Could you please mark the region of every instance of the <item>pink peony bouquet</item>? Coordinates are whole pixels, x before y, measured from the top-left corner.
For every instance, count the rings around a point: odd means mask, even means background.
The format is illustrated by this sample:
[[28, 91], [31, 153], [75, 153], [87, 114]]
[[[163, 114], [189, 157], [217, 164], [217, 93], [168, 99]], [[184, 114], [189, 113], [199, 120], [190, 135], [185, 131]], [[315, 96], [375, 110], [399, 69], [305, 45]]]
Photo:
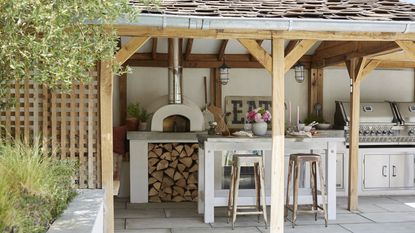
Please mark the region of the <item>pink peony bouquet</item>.
[[271, 122], [271, 117], [272, 119], [270, 112], [262, 107], [249, 111], [246, 115], [246, 119], [249, 123], [260, 122]]

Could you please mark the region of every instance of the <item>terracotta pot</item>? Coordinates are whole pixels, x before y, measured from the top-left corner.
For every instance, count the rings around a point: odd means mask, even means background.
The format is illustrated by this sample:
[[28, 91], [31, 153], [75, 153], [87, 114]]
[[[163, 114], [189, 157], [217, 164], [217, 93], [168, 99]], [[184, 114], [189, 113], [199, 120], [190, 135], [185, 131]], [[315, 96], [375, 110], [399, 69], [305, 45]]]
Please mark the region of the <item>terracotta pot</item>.
[[147, 122], [139, 122], [138, 130], [141, 131], [146, 131], [147, 129]]
[[126, 121], [127, 131], [137, 131], [138, 127], [138, 124], [139, 122], [137, 118], [127, 118]]

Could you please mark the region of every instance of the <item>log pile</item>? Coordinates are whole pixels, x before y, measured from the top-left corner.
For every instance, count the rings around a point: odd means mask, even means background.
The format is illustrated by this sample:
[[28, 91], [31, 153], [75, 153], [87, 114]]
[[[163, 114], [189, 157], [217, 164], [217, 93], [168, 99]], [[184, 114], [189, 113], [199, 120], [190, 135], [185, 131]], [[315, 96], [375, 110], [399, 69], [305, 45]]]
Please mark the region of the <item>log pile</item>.
[[198, 191], [198, 144], [186, 144], [168, 143], [166, 144], [148, 144], [148, 151], [149, 193], [149, 202], [172, 202], [193, 201], [197, 201]]

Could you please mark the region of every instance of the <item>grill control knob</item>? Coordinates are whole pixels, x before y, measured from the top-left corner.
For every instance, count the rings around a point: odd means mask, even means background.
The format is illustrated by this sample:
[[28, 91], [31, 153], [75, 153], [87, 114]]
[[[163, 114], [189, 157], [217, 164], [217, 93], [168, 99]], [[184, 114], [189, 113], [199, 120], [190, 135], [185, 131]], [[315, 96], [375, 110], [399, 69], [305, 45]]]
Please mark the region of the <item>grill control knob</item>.
[[364, 136], [366, 136], [370, 134], [370, 131], [369, 130], [365, 130], [363, 133]]
[[385, 130], [384, 130], [381, 132], [383, 133], [381, 134], [386, 136], [387, 135], [387, 131]]
[[393, 131], [391, 130], [389, 130], [388, 133], [389, 136], [393, 135]]
[[408, 133], [409, 136], [411, 136], [415, 135], [415, 129], [411, 129]]
[[377, 130], [376, 135], [378, 136], [382, 136], [382, 131], [381, 130]]

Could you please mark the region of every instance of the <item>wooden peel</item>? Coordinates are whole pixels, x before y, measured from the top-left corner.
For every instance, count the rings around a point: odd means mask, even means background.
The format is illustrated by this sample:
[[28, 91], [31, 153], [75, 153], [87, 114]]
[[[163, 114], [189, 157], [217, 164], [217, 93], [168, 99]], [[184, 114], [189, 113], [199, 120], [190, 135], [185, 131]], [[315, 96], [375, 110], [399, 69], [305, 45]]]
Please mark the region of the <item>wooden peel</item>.
[[225, 136], [229, 136], [230, 134], [230, 132], [225, 121], [223, 116], [222, 109], [218, 107], [211, 105], [209, 105], [208, 108], [209, 111], [213, 114], [214, 118], [214, 119], [217, 123], [216, 132], [221, 134]]

